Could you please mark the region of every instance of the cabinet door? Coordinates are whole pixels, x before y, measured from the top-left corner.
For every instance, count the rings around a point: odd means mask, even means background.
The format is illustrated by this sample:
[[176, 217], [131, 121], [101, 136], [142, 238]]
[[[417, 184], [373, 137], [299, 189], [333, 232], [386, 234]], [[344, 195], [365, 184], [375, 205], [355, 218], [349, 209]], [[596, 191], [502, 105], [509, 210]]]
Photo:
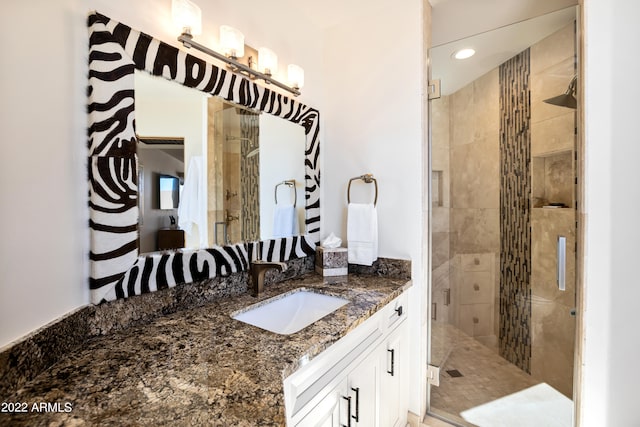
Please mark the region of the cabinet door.
[[406, 329], [406, 323], [397, 329], [388, 339], [385, 346], [383, 345], [379, 354], [381, 367], [380, 372], [380, 410], [379, 427], [389, 427], [400, 426], [405, 420], [400, 408], [406, 408], [405, 401], [407, 397], [404, 392], [408, 386], [406, 373], [407, 365], [407, 344], [404, 335]]
[[[351, 426], [373, 427], [377, 425], [378, 403], [377, 399], [379, 363], [379, 358], [375, 351], [359, 364], [348, 376], [348, 395], [351, 399], [351, 422], [344, 425]], [[343, 417], [343, 423], [347, 419]]]
[[[297, 427], [340, 427], [340, 412], [341, 404], [345, 409], [342, 411], [346, 413], [346, 408], [347, 402], [342, 402], [342, 397], [345, 386], [341, 386], [330, 393], [313, 408], [301, 421], [296, 424]], [[346, 415], [342, 418], [346, 419]]]

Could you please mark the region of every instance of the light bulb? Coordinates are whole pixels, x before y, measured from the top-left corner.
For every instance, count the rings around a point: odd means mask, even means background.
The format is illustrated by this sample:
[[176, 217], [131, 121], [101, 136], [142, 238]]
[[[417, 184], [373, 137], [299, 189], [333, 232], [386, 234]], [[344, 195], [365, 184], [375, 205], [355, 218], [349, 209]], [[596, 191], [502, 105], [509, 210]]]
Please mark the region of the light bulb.
[[270, 76], [274, 74], [277, 70], [277, 55], [271, 50], [267, 48], [262, 47], [258, 49], [258, 63], [259, 71], [265, 74]]
[[202, 31], [202, 21], [200, 8], [194, 3], [189, 0], [172, 0], [172, 17], [174, 25], [182, 32], [193, 35], [199, 35]]
[[244, 34], [231, 26], [223, 25], [220, 28], [220, 44], [224, 54], [228, 57], [236, 59], [244, 56]]
[[296, 89], [301, 89], [304, 85], [304, 69], [296, 64], [288, 64], [288, 81], [290, 86]]

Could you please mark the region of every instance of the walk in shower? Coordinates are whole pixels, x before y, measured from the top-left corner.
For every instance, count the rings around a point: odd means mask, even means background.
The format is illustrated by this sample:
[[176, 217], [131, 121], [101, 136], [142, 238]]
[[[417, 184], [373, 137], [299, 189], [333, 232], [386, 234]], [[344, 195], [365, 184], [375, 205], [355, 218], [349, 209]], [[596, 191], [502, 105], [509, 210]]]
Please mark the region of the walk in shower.
[[[432, 78], [441, 79], [442, 97], [431, 101], [432, 275], [430, 364], [440, 368], [440, 387], [430, 386], [430, 412], [450, 420], [481, 425], [483, 407], [499, 399], [501, 403], [529, 394], [545, 396], [563, 415], [570, 426], [575, 326], [576, 170], [576, 109], [543, 102], [569, 91], [577, 71], [575, 7], [431, 49]], [[453, 59], [452, 53], [467, 46], [476, 49], [478, 56], [462, 60]], [[491, 48], [495, 53], [488, 55], [482, 50]]]

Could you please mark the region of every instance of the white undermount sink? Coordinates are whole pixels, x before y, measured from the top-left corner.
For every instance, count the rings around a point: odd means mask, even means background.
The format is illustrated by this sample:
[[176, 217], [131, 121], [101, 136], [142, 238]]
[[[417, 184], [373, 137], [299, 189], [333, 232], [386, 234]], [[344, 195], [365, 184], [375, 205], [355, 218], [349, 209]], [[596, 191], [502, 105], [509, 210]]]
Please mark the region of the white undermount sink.
[[343, 298], [321, 294], [301, 288], [295, 291], [275, 297], [258, 304], [253, 308], [233, 313], [232, 318], [275, 333], [287, 335], [297, 332], [302, 329], [336, 310], [350, 301]]

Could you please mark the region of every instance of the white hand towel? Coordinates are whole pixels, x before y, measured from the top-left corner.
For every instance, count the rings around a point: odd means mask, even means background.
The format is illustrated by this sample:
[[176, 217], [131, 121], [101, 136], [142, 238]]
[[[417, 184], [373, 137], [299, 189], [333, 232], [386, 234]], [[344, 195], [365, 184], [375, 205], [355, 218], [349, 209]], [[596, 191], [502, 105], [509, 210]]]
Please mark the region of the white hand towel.
[[208, 247], [207, 237], [206, 214], [207, 210], [206, 205], [206, 185], [203, 174], [203, 158], [200, 156], [195, 156], [190, 159], [189, 166], [186, 173], [186, 177], [179, 204], [178, 211], [178, 223], [180, 228], [184, 230], [187, 234], [191, 235], [193, 231], [192, 226], [196, 225], [198, 229], [198, 238], [200, 247]]
[[348, 262], [353, 264], [366, 265], [371, 266], [378, 257], [378, 235], [377, 212], [375, 205], [371, 204], [363, 204], [349, 203], [348, 208], [347, 233], [348, 247]]
[[275, 206], [274, 213], [273, 238], [290, 237], [298, 234], [298, 226], [297, 213], [295, 207], [292, 205], [284, 205], [280, 204]]

